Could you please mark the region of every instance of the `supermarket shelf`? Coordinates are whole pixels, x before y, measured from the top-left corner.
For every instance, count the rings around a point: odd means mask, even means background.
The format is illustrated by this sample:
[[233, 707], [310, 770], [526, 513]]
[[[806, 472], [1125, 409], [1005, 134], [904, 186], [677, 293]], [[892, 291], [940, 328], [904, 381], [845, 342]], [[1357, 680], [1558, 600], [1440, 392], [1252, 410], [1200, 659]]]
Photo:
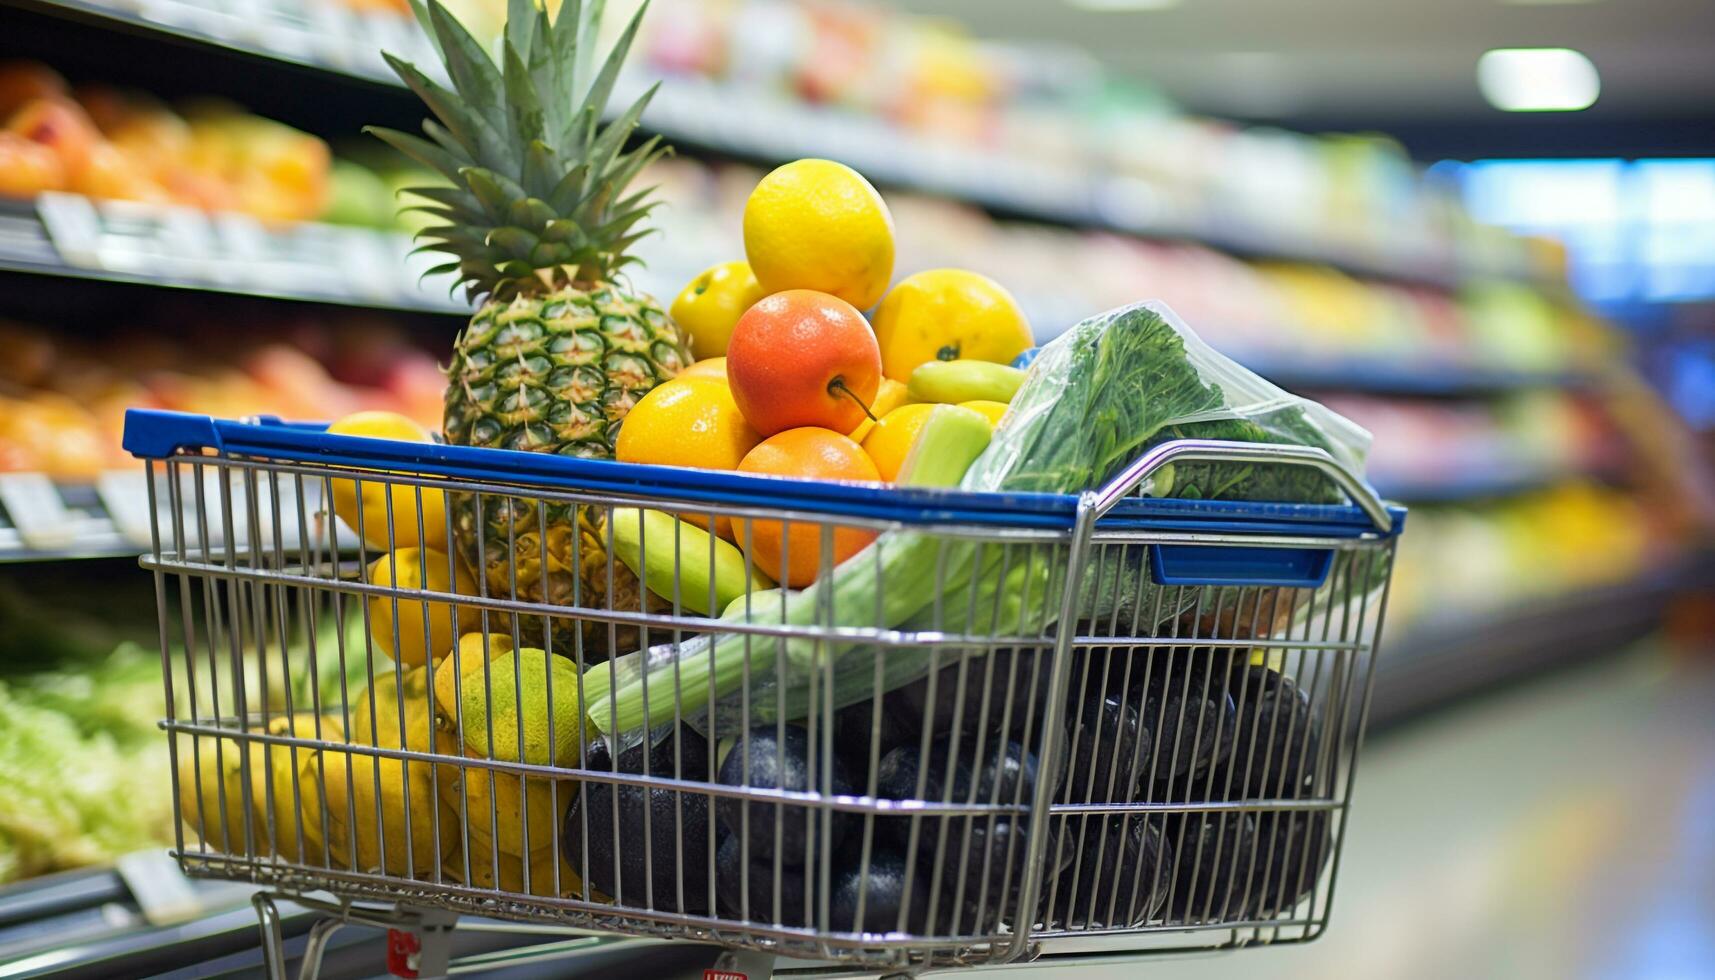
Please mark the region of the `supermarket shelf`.
[[152, 33], [395, 88], [398, 82], [380, 52], [394, 52], [415, 61], [433, 60], [432, 52], [413, 20], [392, 13], [362, 14], [342, 5], [336, 0], [24, 0], [24, 5], [40, 11], [130, 30]]
[[[1565, 284], [1542, 276], [1520, 257], [1511, 267], [1497, 267], [1494, 256], [1464, 268], [1450, 251], [1439, 248], [1386, 249], [1374, 243], [1331, 240], [1313, 229], [1277, 227], [1259, 222], [1254, 215], [1222, 214], [1175, 204], [1147, 181], [1078, 162], [1056, 164], [984, 148], [958, 146], [917, 136], [872, 116], [808, 106], [761, 91], [676, 76], [665, 81], [643, 120], [645, 127], [682, 144], [765, 163], [816, 155], [843, 160], [884, 185], [961, 199], [1000, 212], [1058, 224], [1105, 229], [1157, 239], [1198, 242], [1242, 257], [1284, 259], [1328, 264], [1356, 275], [1448, 289], [1472, 279], [1520, 279], [1562, 296]], [[404, 92], [378, 55], [383, 48], [422, 62], [433, 60], [413, 23], [398, 17], [356, 15], [327, 0], [28, 0], [39, 11], [211, 45]], [[616, 89], [614, 104], [621, 107], [645, 89], [642, 78], [628, 77]]]
[[0, 270], [203, 290], [275, 298], [417, 312], [469, 314], [470, 307], [449, 293], [450, 280], [420, 277], [434, 262], [428, 256], [412, 254], [408, 236], [374, 230], [309, 223], [269, 225], [243, 214], [210, 214], [187, 208], [119, 201], [92, 201], [82, 196], [52, 193], [30, 201], [0, 200]]
[[1617, 650], [1657, 627], [1669, 602], [1677, 595], [1715, 588], [1715, 554], [1702, 552], [1645, 573], [1629, 581], [1533, 600], [1485, 614], [1453, 614], [1421, 621], [1387, 637], [1376, 664], [1371, 709], [1371, 729], [1407, 720], [1461, 696], [1486, 690], [1535, 672]]
[[[61, 484], [40, 473], [0, 473], [0, 563], [141, 555], [153, 547], [146, 472], [141, 465], [133, 469], [117, 469], [102, 473], [92, 484]], [[208, 548], [224, 547], [222, 495], [216, 473], [205, 474], [201, 494], [208, 518]], [[170, 499], [163, 476], [157, 475], [156, 503], [162, 528], [171, 528]], [[322, 510], [320, 486], [311, 480], [303, 484], [305, 513], [316, 514]], [[246, 513], [241, 485], [234, 483], [229, 489], [233, 513]], [[247, 526], [233, 528], [233, 547], [241, 550], [251, 547]], [[182, 476], [180, 500], [196, 500], [197, 490], [188, 472]], [[278, 544], [285, 549], [298, 548], [296, 527], [284, 527]], [[193, 547], [200, 532], [193, 518], [186, 516], [183, 529], [188, 543]], [[292, 482], [283, 482], [274, 490], [288, 502], [296, 491]], [[273, 546], [273, 529], [264, 527], [260, 546]], [[349, 530], [342, 532], [345, 540], [356, 540]], [[294, 512], [289, 502], [285, 513]]]

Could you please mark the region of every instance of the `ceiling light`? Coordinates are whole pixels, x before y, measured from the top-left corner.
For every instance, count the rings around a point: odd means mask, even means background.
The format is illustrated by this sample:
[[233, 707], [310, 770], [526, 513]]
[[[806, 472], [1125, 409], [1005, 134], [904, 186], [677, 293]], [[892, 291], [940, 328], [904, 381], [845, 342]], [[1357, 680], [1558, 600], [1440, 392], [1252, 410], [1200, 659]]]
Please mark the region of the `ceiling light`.
[[1596, 102], [1600, 89], [1599, 76], [1593, 64], [1580, 52], [1563, 48], [1492, 49], [1481, 56], [1477, 67], [1478, 85], [1487, 101], [1499, 110], [1517, 112], [1574, 111], [1586, 109]]
[[1181, 0], [1065, 0], [1070, 6], [1092, 11], [1142, 11], [1163, 10], [1179, 6]]

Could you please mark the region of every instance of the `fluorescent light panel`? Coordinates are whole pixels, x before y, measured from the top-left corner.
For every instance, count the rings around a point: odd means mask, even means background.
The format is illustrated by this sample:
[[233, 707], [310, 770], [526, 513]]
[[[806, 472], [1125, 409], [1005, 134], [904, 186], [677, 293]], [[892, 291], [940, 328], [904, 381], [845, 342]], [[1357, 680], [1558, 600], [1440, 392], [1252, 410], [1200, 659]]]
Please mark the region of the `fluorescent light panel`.
[[1518, 112], [1580, 111], [1594, 104], [1600, 93], [1599, 75], [1590, 60], [1580, 52], [1564, 48], [1517, 48], [1490, 50], [1482, 55], [1476, 68], [1480, 91], [1491, 105], [1504, 111]]

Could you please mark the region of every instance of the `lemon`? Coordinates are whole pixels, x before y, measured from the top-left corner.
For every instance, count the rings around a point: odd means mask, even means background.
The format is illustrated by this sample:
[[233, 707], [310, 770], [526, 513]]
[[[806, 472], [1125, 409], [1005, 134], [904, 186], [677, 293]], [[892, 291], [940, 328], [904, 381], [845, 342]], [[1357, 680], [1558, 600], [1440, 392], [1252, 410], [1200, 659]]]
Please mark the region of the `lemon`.
[[[482, 835], [479, 828], [489, 819], [485, 811], [473, 818], [470, 828], [469, 862], [470, 866], [470, 885], [477, 888], [492, 889], [497, 887], [506, 892], [525, 893], [525, 858], [502, 851], [496, 857], [493, 839]], [[545, 897], [560, 895], [579, 898], [582, 894], [582, 881], [562, 854], [558, 865], [558, 891], [555, 892], [556, 872], [552, 845], [532, 852], [529, 857], [529, 894]], [[463, 855], [456, 851], [443, 865], [444, 875], [460, 881], [464, 873]], [[600, 892], [592, 892], [592, 897], [599, 896]]]
[[[449, 653], [461, 632], [479, 626], [480, 610], [468, 607], [457, 607], [458, 628], [454, 628], [455, 608], [451, 603], [437, 602], [430, 603], [387, 595], [371, 595], [368, 600], [370, 634], [376, 646], [401, 664], [416, 667]], [[477, 586], [462, 564], [451, 563], [445, 552], [412, 547], [399, 549], [372, 562], [366, 578], [371, 585], [393, 587], [406, 591], [422, 590], [477, 595]], [[453, 577], [449, 578], [449, 564], [453, 564]]]
[[895, 253], [893, 220], [884, 200], [868, 181], [849, 167], [828, 160], [804, 159], [783, 165], [765, 176], [747, 199], [743, 217], [743, 235], [749, 265], [764, 290], [770, 294], [789, 289], [810, 289], [832, 294], [862, 310], [873, 306], [882, 296], [892, 275]]
[[559, 765], [576, 756], [584, 720], [578, 700], [578, 673], [571, 659], [550, 655], [538, 648], [527, 647], [492, 657], [488, 663], [463, 657], [456, 671], [452, 659], [440, 662], [433, 679], [437, 710], [449, 731], [461, 730], [465, 750], [480, 758], [488, 758], [491, 744], [494, 759], [540, 765]]
[[[444, 550], [446, 542], [446, 523], [444, 495], [440, 489], [421, 488], [421, 522], [418, 515], [418, 488], [410, 485], [388, 485], [380, 482], [334, 479], [329, 482], [333, 511], [347, 526], [359, 532], [370, 547], [384, 550], [394, 547], [410, 547], [424, 544]], [[331, 434], [362, 436], [412, 442], [432, 442], [431, 436], [421, 427], [401, 414], [385, 411], [365, 411], [346, 416], [331, 424], [326, 431]], [[388, 499], [391, 498], [392, 540], [388, 534]], [[360, 481], [362, 498], [360, 523], [359, 488]]]
[[[878, 420], [910, 400], [907, 385], [888, 378], [884, 377], [880, 381], [877, 394], [869, 406], [871, 414]], [[876, 423], [867, 417], [847, 436], [854, 441], [861, 443]]]
[[900, 406], [881, 418], [861, 443], [862, 448], [874, 463], [883, 481], [894, 481], [920, 431], [936, 406], [927, 402]]
[[[454, 811], [467, 813], [471, 845], [488, 860], [492, 853], [485, 849], [495, 845], [502, 855], [520, 856], [527, 850], [533, 853], [550, 847], [564, 820], [565, 812], [578, 793], [575, 782], [529, 777], [472, 763], [460, 763], [448, 760], [437, 763], [437, 788], [442, 802]], [[486, 758], [486, 754], [467, 751], [464, 758]]]
[[973, 409], [986, 417], [990, 424], [991, 428], [997, 427], [1008, 409], [1008, 405], [1002, 402], [989, 400], [972, 400], [959, 403], [962, 407]]
[[[584, 720], [578, 699], [578, 672], [573, 662], [532, 647], [491, 658], [485, 668], [480, 658], [464, 658], [456, 674], [452, 660], [443, 661], [433, 678], [441, 731], [462, 733], [464, 757], [541, 765], [574, 765], [582, 742]], [[551, 781], [449, 762], [441, 764], [440, 791], [443, 801], [469, 814], [472, 833], [497, 840], [501, 851], [517, 856], [549, 846], [576, 788], [568, 781], [554, 787]], [[528, 836], [522, 823], [528, 818]]]
[[697, 360], [725, 355], [728, 341], [740, 316], [765, 294], [747, 262], [734, 261], [714, 265], [702, 271], [686, 285], [671, 305], [670, 316], [689, 336], [692, 351]]
[[[187, 849], [239, 854], [247, 854], [247, 845], [253, 844], [258, 852], [267, 850], [266, 828], [258, 825], [253, 828], [253, 840], [246, 842], [244, 827], [249, 812], [244, 803], [242, 756], [246, 750], [237, 739], [206, 736], [180, 736], [177, 748], [177, 788], [182, 819], [200, 841], [186, 837]], [[259, 759], [253, 759], [253, 769], [260, 764]]]
[[656, 386], [626, 414], [616, 445], [615, 458], [621, 462], [642, 463], [722, 470], [736, 469], [740, 461], [762, 438], [745, 419], [724, 379], [705, 376], [679, 377]]
[[[312, 764], [324, 775], [323, 794], [328, 815], [327, 849], [329, 859], [340, 867], [354, 860], [353, 870], [427, 879], [457, 844], [458, 813], [435, 793], [435, 768], [427, 761], [378, 757], [352, 751], [326, 748]], [[435, 753], [449, 752], [453, 739], [436, 732]], [[320, 842], [306, 855], [309, 862], [320, 863]]]
[[1029, 323], [1018, 303], [1006, 289], [988, 277], [963, 269], [934, 269], [910, 275], [891, 290], [876, 311], [872, 320], [882, 355], [884, 375], [905, 382], [918, 365], [931, 360], [971, 359], [1007, 364], [1034, 344]]
[[513, 653], [514, 645], [511, 633], [494, 630], [492, 626], [486, 637], [480, 630], [468, 633], [460, 637], [457, 643], [457, 652], [464, 669], [469, 669], [469, 664], [479, 664], [485, 655], [490, 660]]
[[[265, 831], [272, 842], [274, 852], [288, 861], [320, 861], [322, 848], [320, 813], [323, 808], [320, 795], [309, 768], [317, 750], [280, 744], [256, 745], [251, 763], [252, 805], [258, 833]], [[276, 717], [267, 724], [268, 733], [307, 739], [337, 740], [343, 737], [337, 725], [318, 720], [315, 715], [304, 713], [291, 718]], [[269, 757], [266, 766], [258, 756], [264, 750]]]

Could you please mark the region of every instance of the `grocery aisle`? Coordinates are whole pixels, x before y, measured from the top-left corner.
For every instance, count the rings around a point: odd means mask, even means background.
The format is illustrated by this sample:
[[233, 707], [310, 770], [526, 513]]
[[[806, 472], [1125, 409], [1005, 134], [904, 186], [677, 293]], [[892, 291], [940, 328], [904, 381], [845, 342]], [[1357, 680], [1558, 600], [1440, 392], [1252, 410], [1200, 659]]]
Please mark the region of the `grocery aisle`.
[[[1330, 930], [1311, 945], [1163, 960], [1147, 966], [1151, 980], [1271, 980], [1500, 978], [1515, 980], [1679, 980], [1715, 976], [1715, 685], [1715, 666], [1672, 668], [1658, 646], [1643, 645], [1625, 655], [1499, 694], [1376, 736], [1365, 752]], [[1019, 979], [1118, 976], [1113, 968], [1008, 972]]]
[[[1675, 674], [1639, 636], [1715, 634], [1715, 125], [1697, 96], [1714, 83], [1715, 4], [1401, 3], [1379, 19], [1349, 0], [869, 0], [0, 0], [0, 980], [23, 973], [253, 975], [262, 961], [248, 889], [333, 893], [399, 914], [341, 930], [325, 975], [370, 976], [423, 909], [457, 910], [464, 957], [509, 943], [480, 916], [837, 956], [871, 965], [943, 962], [1016, 934], [1174, 927], [1161, 944], [1215, 945], [1241, 920], [1330, 933], [1312, 946], [1173, 960], [1087, 976], [1712, 976], [1710, 674]], [[1026, 797], [1083, 834], [1039, 908], [1005, 910]], [[498, 976], [672, 975], [706, 950], [684, 942], [633, 956], [627, 938], [588, 962], [522, 967]], [[1559, 64], [1588, 82], [1587, 94], [1532, 103], [1494, 90]], [[1360, 771], [1346, 733], [1363, 676], [1379, 736]], [[1137, 883], [1130, 910], [1079, 902], [1107, 885], [1091, 865]], [[299, 905], [281, 933], [295, 957], [319, 912]], [[1030, 663], [1033, 648], [1060, 650], [1066, 694]], [[1334, 827], [1345, 847], [1338, 902], [1324, 885]], [[1635, 50], [1652, 50], [1662, 86], [1620, 68]], [[1328, 820], [1357, 771], [1355, 820]], [[851, 847], [856, 805], [880, 832]], [[1265, 879], [1233, 883], [1244, 851]]]

